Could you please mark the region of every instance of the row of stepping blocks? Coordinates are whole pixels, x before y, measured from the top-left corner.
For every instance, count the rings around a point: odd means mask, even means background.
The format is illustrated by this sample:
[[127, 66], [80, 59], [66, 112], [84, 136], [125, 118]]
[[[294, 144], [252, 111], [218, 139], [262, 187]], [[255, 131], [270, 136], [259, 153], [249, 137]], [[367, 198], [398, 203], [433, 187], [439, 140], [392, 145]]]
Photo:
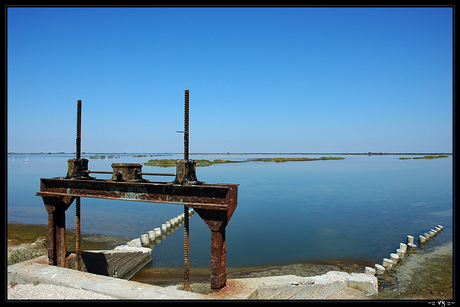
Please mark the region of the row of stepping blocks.
[[[383, 258], [383, 262], [381, 266], [380, 264], [375, 264], [374, 268], [369, 267], [365, 267], [365, 273], [370, 274], [377, 276], [382, 276], [385, 272], [390, 270], [395, 267], [398, 262], [403, 260], [408, 252], [413, 251], [418, 247], [414, 243], [414, 236], [408, 235], [406, 240], [406, 244], [400, 243], [399, 249], [396, 249], [396, 253], [391, 253], [389, 258]], [[431, 240], [435, 238], [437, 234], [438, 234], [442, 231], [444, 227], [439, 225], [432, 229], [426, 233], [419, 235], [418, 240], [419, 246], [422, 247], [426, 244]]]
[[[159, 244], [162, 239], [166, 239], [166, 237], [179, 228], [184, 222], [185, 217], [184, 213], [167, 221], [159, 227], [154, 229], [150, 231], [146, 234], [141, 235], [141, 237], [132, 240], [126, 243], [127, 246], [132, 247], [147, 247], [153, 249], [155, 244]], [[195, 212], [193, 208], [189, 208], [189, 218], [192, 217]]]

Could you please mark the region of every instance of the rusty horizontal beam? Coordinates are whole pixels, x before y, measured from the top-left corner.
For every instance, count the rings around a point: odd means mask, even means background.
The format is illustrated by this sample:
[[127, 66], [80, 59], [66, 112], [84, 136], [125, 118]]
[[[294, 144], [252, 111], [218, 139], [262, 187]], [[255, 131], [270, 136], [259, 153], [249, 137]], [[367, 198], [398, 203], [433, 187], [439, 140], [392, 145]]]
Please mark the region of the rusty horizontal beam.
[[45, 197], [69, 196], [74, 197], [84, 197], [135, 201], [186, 205], [193, 208], [220, 210], [229, 210], [232, 197], [231, 188], [234, 184], [224, 184], [180, 185], [169, 183], [135, 182], [122, 182], [98, 179], [90, 180], [66, 179], [62, 177], [54, 178], [40, 178], [40, 191], [35, 195]]

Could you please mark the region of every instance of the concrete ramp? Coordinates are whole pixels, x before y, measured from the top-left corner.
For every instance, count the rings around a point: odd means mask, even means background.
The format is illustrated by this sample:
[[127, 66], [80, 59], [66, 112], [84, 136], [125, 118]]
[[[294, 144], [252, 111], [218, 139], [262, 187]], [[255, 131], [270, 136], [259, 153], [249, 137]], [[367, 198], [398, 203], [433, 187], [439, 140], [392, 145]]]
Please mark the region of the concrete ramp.
[[[152, 250], [148, 248], [138, 247], [119, 246], [114, 250], [107, 250], [85, 251], [81, 251], [82, 263], [82, 271], [95, 274], [120, 278], [125, 279], [129, 279], [142, 269], [148, 262], [152, 260]], [[75, 256], [74, 252], [69, 252], [66, 258], [66, 268], [75, 268]]]

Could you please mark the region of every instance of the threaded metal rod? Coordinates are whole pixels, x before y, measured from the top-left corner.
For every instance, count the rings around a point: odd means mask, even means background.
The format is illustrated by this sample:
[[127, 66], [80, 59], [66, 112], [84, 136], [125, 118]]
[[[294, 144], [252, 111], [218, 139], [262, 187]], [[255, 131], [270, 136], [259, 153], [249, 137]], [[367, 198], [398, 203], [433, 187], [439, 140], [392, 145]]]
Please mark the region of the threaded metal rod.
[[184, 159], [187, 160], [189, 159], [189, 90], [185, 90], [184, 109]]
[[81, 230], [81, 223], [80, 218], [81, 214], [80, 209], [80, 197], [77, 197], [76, 200], [76, 270], [80, 271], [81, 269], [81, 234], [80, 236]]
[[[80, 197], [76, 197], [76, 229], [75, 233], [76, 243], [76, 270], [81, 270], [81, 211], [80, 206], [81, 208], [81, 202]], [[82, 104], [82, 100], [77, 100], [77, 124], [76, 147], [76, 158], [77, 160], [81, 159], [81, 122]]]
[[[190, 284], [189, 254], [189, 214], [187, 206], [184, 206], [184, 291], [192, 291]], [[189, 160], [189, 90], [185, 90], [184, 109], [184, 160]]]
[[184, 290], [187, 291], [191, 291], [193, 292], [190, 286], [190, 278], [189, 257], [189, 212], [187, 206], [184, 206], [184, 260]]
[[76, 145], [76, 159], [80, 159], [81, 157], [81, 120], [82, 104], [82, 100], [77, 100], [77, 126]]

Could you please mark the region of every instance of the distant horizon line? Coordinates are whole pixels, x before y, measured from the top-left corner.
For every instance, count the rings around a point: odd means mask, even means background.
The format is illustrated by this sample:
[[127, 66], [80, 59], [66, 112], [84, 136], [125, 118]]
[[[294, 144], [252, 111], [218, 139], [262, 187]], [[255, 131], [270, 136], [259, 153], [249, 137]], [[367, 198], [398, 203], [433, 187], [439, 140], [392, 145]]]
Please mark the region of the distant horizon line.
[[[238, 153], [228, 152], [199, 152], [195, 153], [190, 153], [190, 155], [438, 155], [442, 154], [447, 155], [453, 155], [453, 153], [437, 152], [330, 152], [326, 153], [322, 152], [256, 152], [242, 152]], [[89, 155], [90, 154], [123, 154], [153, 154], [162, 155], [166, 154], [170, 155], [175, 154], [184, 154], [181, 152], [82, 152], [81, 154]], [[8, 152], [7, 155], [38, 155], [61, 154], [65, 155], [76, 154], [76, 152]]]

